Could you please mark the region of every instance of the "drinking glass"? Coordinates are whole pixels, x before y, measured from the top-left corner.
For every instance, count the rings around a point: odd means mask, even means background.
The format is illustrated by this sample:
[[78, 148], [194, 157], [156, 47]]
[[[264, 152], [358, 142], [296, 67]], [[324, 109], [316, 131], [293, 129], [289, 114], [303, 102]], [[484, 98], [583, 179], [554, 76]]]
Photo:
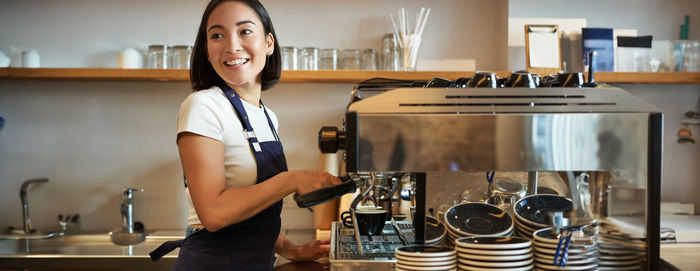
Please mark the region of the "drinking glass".
[[170, 65], [168, 65], [168, 68], [177, 69], [190, 69], [190, 62], [191, 46], [185, 45], [175, 45], [171, 51], [170, 60]]
[[377, 64], [376, 53], [374, 49], [366, 49], [362, 51], [362, 69], [365, 70], [377, 70]]
[[337, 49], [322, 49], [319, 53], [320, 57], [319, 58], [319, 68], [323, 70], [336, 70], [338, 69], [339, 55], [339, 50]]
[[399, 71], [401, 68], [401, 60], [396, 38], [392, 32], [385, 34], [383, 39], [382, 54], [382, 70]]
[[297, 47], [286, 46], [285, 47], [281, 47], [282, 67], [283, 70], [297, 70]]
[[318, 48], [314, 47], [306, 47], [301, 49], [300, 54], [300, 70], [318, 70]]
[[345, 49], [346, 50], [343, 50], [342, 64], [343, 62], [342, 68], [345, 70], [359, 70], [361, 67], [361, 53], [359, 49]]
[[163, 69], [167, 68], [167, 55], [168, 47], [164, 45], [150, 45], [148, 48], [147, 67], [155, 69]]

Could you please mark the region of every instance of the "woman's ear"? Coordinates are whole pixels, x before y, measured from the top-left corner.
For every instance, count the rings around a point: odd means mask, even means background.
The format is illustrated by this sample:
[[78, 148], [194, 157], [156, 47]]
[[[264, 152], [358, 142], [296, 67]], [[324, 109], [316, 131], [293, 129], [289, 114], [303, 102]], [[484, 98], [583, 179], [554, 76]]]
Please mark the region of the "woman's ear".
[[271, 32], [267, 36], [266, 40], [267, 50], [267, 56], [271, 56], [274, 52], [274, 38]]

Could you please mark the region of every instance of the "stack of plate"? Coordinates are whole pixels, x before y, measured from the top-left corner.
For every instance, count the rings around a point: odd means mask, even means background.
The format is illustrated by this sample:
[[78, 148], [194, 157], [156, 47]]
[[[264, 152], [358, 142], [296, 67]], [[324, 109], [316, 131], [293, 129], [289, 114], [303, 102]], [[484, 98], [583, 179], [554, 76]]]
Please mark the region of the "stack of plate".
[[[597, 237], [593, 231], [586, 227], [581, 231], [573, 232], [568, 249], [567, 259], [564, 266], [555, 265], [555, 257], [559, 240], [560, 234], [553, 234], [551, 228], [546, 228], [535, 231], [533, 241], [535, 253], [535, 264], [538, 269], [545, 270], [596, 270], [599, 265], [599, 246]], [[560, 250], [558, 261], [562, 258]]]
[[456, 252], [453, 250], [448, 248], [433, 246], [403, 246], [395, 249], [395, 255], [396, 259], [395, 270], [400, 271], [439, 271], [456, 270]]
[[548, 213], [557, 211], [568, 212], [572, 210], [573, 204], [571, 200], [561, 196], [545, 194], [538, 194], [525, 197], [517, 201], [513, 206], [513, 212], [515, 215], [515, 232], [517, 236], [532, 239], [535, 231], [543, 228], [552, 227], [548, 221]]
[[459, 270], [492, 270], [523, 271], [534, 269], [534, 263], [531, 242], [527, 239], [515, 237], [464, 237], [456, 240], [456, 247], [458, 259], [458, 266]]
[[426, 216], [425, 221], [425, 245], [433, 246], [437, 246], [441, 245], [445, 238], [447, 232], [444, 224], [440, 221], [430, 216]]
[[601, 238], [600, 245], [600, 255], [599, 270], [637, 270], [642, 268], [647, 257], [646, 246], [646, 238], [639, 236], [634, 236], [622, 232], [610, 224], [603, 224], [599, 234]]
[[511, 215], [499, 208], [493, 205], [484, 203], [464, 203], [451, 207], [445, 214], [444, 220], [447, 227], [447, 239], [451, 245], [455, 246], [455, 240], [464, 237], [487, 236], [510, 236], [514, 227], [514, 223]]

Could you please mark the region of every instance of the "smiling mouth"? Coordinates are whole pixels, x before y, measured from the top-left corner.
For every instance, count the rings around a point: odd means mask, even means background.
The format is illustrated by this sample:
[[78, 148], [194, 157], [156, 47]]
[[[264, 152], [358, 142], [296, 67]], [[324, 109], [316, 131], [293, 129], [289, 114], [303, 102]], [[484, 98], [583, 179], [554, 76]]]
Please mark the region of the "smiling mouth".
[[235, 67], [240, 66], [248, 62], [250, 60], [248, 59], [233, 59], [235, 60], [226, 61], [223, 63], [227, 66]]

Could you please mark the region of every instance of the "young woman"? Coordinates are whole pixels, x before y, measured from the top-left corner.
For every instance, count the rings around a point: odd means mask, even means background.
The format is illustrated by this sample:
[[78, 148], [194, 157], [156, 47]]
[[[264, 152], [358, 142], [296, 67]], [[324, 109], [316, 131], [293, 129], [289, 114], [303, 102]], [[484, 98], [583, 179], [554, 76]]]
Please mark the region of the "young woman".
[[158, 259], [177, 247], [181, 248], [173, 270], [273, 270], [275, 252], [291, 261], [306, 261], [328, 255], [328, 241], [318, 241], [299, 246], [292, 244], [280, 232], [280, 214], [284, 197], [294, 192], [301, 194], [326, 186], [340, 183], [339, 179], [325, 172], [312, 170], [287, 171], [286, 161], [277, 132], [277, 119], [275, 114], [261, 102], [261, 91], [276, 85], [281, 73], [281, 59], [275, 33], [267, 11], [257, 0], [213, 0], [206, 7], [194, 45], [190, 78], [194, 92], [182, 103], [178, 116], [177, 143], [185, 175], [190, 209], [186, 240], [168, 242], [150, 254], [153, 259]]

